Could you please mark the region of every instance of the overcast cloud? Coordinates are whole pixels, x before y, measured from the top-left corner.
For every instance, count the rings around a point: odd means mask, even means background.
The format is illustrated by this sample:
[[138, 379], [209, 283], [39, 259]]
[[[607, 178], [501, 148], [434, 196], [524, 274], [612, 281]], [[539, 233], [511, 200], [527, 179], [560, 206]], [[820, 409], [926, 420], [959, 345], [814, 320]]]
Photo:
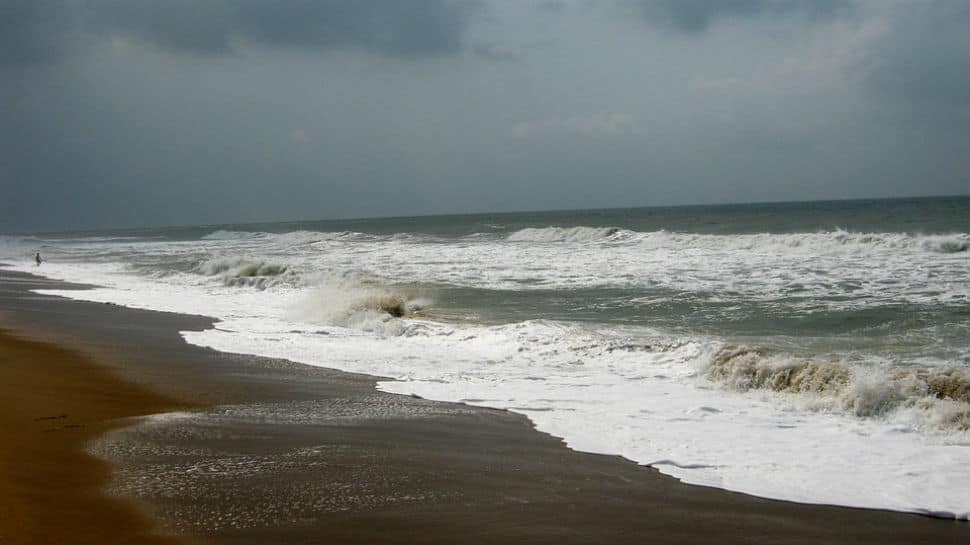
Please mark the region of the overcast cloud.
[[970, 190], [970, 1], [756, 0], [478, 1], [370, 1], [0, 0], [0, 232], [488, 211], [922, 195], [967, 194]]

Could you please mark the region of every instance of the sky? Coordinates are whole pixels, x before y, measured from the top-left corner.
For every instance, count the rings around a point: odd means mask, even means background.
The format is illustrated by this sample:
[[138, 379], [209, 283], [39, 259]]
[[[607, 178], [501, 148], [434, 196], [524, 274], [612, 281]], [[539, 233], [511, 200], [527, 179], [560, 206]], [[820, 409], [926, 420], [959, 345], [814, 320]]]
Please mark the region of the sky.
[[283, 2], [256, 0], [0, 0], [0, 232], [14, 232], [477, 212], [966, 194], [970, 189], [970, 0], [532, 0], [290, 0]]

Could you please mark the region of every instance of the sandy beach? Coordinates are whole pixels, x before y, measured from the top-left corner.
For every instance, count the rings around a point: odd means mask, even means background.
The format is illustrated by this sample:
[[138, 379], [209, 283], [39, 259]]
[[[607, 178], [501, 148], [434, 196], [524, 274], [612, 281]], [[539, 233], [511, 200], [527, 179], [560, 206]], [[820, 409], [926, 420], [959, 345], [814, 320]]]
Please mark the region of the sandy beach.
[[[274, 360], [226, 354], [185, 344], [177, 333], [211, 326], [207, 318], [145, 311], [33, 294], [28, 290], [66, 285], [4, 270], [0, 275], [0, 349], [3, 420], [0, 543], [146, 543], [151, 542], [264, 543], [966, 543], [970, 536], [969, 524], [910, 514], [779, 502], [714, 489], [689, 486], [618, 457], [584, 454], [568, 450], [559, 439], [536, 432], [525, 417], [512, 413], [382, 393], [374, 389], [375, 378]], [[131, 417], [157, 413], [166, 415], [137, 420]]]
[[970, 39], [970, 0], [617, 0], [328, 0], [324, 1], [0, 0], [0, 469], [0, 545], [44, 543], [299, 544], [970, 544]]
[[0, 458], [4, 472], [0, 480], [0, 499], [3, 515], [0, 527], [0, 543], [171, 543], [175, 541], [150, 534], [151, 523], [133, 504], [103, 494], [112, 471], [107, 463], [86, 453], [83, 447], [107, 431], [125, 425], [127, 418], [158, 412], [178, 406], [175, 401], [120, 379], [108, 370], [76, 352], [50, 344], [24, 340], [0, 331], [0, 380], [3, 390], [0, 396], [0, 423], [4, 431]]

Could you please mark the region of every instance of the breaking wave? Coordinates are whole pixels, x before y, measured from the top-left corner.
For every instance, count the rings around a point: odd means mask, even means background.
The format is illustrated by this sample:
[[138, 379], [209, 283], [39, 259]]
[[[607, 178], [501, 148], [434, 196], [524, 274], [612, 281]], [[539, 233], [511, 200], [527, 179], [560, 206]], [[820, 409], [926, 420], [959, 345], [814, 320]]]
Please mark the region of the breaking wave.
[[0, 235], [0, 260], [5, 259], [22, 259], [32, 254], [32, 252], [44, 246], [44, 241], [34, 236], [4, 235]]
[[847, 385], [851, 377], [848, 369], [836, 363], [823, 363], [801, 362], [785, 359], [774, 359], [766, 356], [759, 350], [741, 346], [729, 346], [722, 349], [716, 353], [707, 370], [708, 377], [741, 391], [753, 389], [765, 389], [782, 392], [797, 393], [836, 393]]
[[579, 226], [571, 227], [524, 228], [508, 235], [507, 240], [511, 242], [538, 242], [542, 243], [555, 242], [602, 242], [624, 240], [632, 237], [637, 233], [616, 227], [592, 227]]
[[964, 252], [970, 248], [970, 233], [957, 233], [946, 235], [913, 235], [905, 233], [857, 233], [840, 230], [830, 232], [777, 234], [766, 233], [752, 234], [717, 235], [660, 231], [635, 234], [636, 240], [647, 247], [661, 249], [697, 249], [751, 251], [794, 251], [813, 254], [877, 251], [912, 251], [950, 254]]
[[772, 355], [758, 349], [744, 346], [728, 346], [719, 350], [712, 359], [705, 372], [707, 378], [728, 388], [740, 391], [765, 390], [784, 393], [813, 394], [842, 410], [860, 417], [875, 417], [898, 411], [922, 415], [915, 424], [946, 430], [970, 431], [970, 372], [964, 369], [915, 367], [908, 369], [881, 370], [851, 366], [838, 362], [822, 362], [806, 361], [783, 355]]
[[[561, 227], [527, 228], [512, 232], [505, 237], [505, 241], [519, 243], [573, 243], [626, 242], [637, 243], [651, 249], [686, 250], [684, 249], [789, 252], [817, 254], [876, 251], [909, 251], [954, 254], [970, 251], [970, 233], [924, 235], [904, 233], [865, 233], [840, 230], [806, 233], [706, 234], [665, 231], [639, 232], [613, 226], [598, 227], [575, 226]], [[279, 250], [328, 241], [357, 242], [378, 242], [390, 240], [400, 242], [424, 242], [429, 240], [427, 236], [413, 233], [399, 233], [392, 235], [376, 235], [351, 231], [328, 232], [308, 231], [296, 231], [277, 233], [217, 230], [206, 235], [201, 239], [212, 241], [264, 242]], [[463, 238], [491, 240], [494, 234], [476, 233]]]
[[214, 259], [201, 262], [195, 267], [195, 272], [207, 276], [219, 276], [226, 286], [241, 286], [254, 287], [262, 289], [275, 285], [283, 281], [291, 281], [295, 279], [295, 275], [287, 265], [240, 259]]
[[351, 280], [343, 280], [322, 285], [310, 291], [308, 295], [291, 313], [291, 317], [306, 322], [356, 329], [377, 334], [393, 336], [406, 334], [408, 326], [399, 319], [419, 317], [424, 309], [430, 306], [432, 299], [421, 290], [413, 288], [356, 282]]
[[281, 249], [327, 241], [357, 241], [380, 240], [386, 237], [351, 231], [342, 231], [326, 232], [301, 230], [278, 233], [239, 231], [218, 230], [202, 236], [200, 240], [214, 241], [243, 242], [251, 241], [264, 242]]
[[216, 230], [201, 237], [202, 240], [211, 240], [215, 241], [222, 240], [241, 240], [263, 238], [269, 234], [262, 232], [232, 231], [230, 230]]
[[945, 235], [911, 235], [903, 233], [855, 233], [839, 230], [831, 233], [831, 238], [840, 245], [858, 245], [890, 248], [917, 249], [941, 253], [954, 253], [967, 251], [970, 246], [970, 234], [964, 233]]

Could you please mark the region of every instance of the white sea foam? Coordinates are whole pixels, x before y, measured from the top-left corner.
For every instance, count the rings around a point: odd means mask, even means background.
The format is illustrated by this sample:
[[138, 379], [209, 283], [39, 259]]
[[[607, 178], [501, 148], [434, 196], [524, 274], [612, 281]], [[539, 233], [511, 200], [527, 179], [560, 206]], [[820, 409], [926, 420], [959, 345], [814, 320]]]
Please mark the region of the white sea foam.
[[878, 302], [893, 303], [950, 304], [970, 301], [970, 283], [964, 280], [970, 267], [967, 233], [922, 236], [897, 233], [853, 233], [842, 231], [788, 234], [717, 235], [663, 232], [638, 233], [607, 227], [551, 228], [517, 230], [501, 240], [491, 236], [464, 238], [455, 243], [422, 243], [435, 240], [418, 235], [377, 236], [351, 232], [320, 233], [308, 231], [213, 240], [209, 250], [216, 258], [260, 260], [287, 265], [294, 275], [358, 270], [397, 283], [427, 282], [477, 288], [507, 290], [641, 287], [700, 294], [723, 299], [725, 293], [748, 301], [801, 300], [790, 304], [807, 310], [849, 310]]
[[329, 326], [336, 326], [385, 335], [402, 335], [405, 331], [405, 322], [394, 318], [413, 317], [432, 303], [431, 297], [416, 289], [394, 288], [344, 279], [340, 279], [312, 288], [292, 309], [286, 316], [296, 321]]
[[739, 393], [713, 388], [697, 370], [705, 368], [722, 347], [717, 341], [639, 337], [633, 340], [571, 324], [548, 322], [527, 322], [489, 327], [455, 327], [423, 322], [410, 323], [419, 333], [396, 338], [376, 337], [340, 329], [327, 329], [328, 335], [303, 334], [283, 342], [278, 331], [257, 336], [221, 331], [184, 333], [187, 341], [221, 350], [260, 354], [395, 378], [379, 385], [385, 391], [515, 410], [529, 416], [541, 430], [563, 438], [570, 447], [582, 451], [622, 455], [688, 482], [795, 501], [953, 514], [965, 519], [968, 515], [970, 480], [965, 470], [970, 454], [959, 434], [925, 431], [925, 417], [914, 421], [915, 405], [900, 413], [884, 412], [877, 417], [859, 418], [848, 412], [820, 410], [811, 398], [761, 391]]
[[13, 262], [20, 260], [24, 260], [33, 255], [42, 244], [40, 240], [34, 237], [29, 236], [9, 235], [0, 235], [0, 262], [6, 261]]
[[[478, 288], [507, 290], [644, 287], [721, 297], [728, 293], [749, 301], [800, 298], [803, 309], [848, 310], [876, 302], [947, 304], [970, 301], [970, 283], [963, 280], [970, 269], [970, 235], [963, 233], [921, 236], [898, 233], [853, 233], [842, 231], [788, 234], [714, 235], [666, 232], [637, 233], [608, 227], [550, 228], [518, 230], [504, 239], [486, 237], [478, 239], [462, 238], [460, 243], [421, 243], [430, 238], [417, 235], [376, 236], [344, 231], [328, 233], [301, 231], [282, 234], [214, 232], [201, 248], [198, 242], [150, 243], [157, 255], [186, 256], [196, 251], [198, 260], [243, 260], [287, 266], [290, 278], [355, 269], [397, 283], [427, 282]], [[88, 257], [97, 259], [99, 250], [117, 251], [117, 243], [87, 244]]]
[[[263, 355], [393, 378], [380, 384], [381, 390], [516, 410], [575, 449], [622, 455], [688, 482], [795, 501], [951, 514], [964, 519], [970, 514], [970, 441], [967, 430], [966, 370], [942, 364], [886, 361], [860, 353], [820, 355], [810, 360], [783, 351], [741, 347], [712, 336], [675, 334], [645, 327], [571, 323], [567, 317], [496, 324], [433, 322], [421, 311], [435, 303], [430, 285], [526, 291], [547, 288], [641, 287], [669, 289], [637, 304], [664, 305], [679, 293], [706, 294], [722, 303], [781, 300], [809, 315], [820, 308], [850, 309], [890, 303], [965, 304], [970, 290], [967, 234], [935, 236], [835, 232], [763, 235], [703, 235], [665, 232], [637, 233], [595, 227], [524, 230], [502, 237], [463, 237], [450, 244], [418, 235], [380, 237], [349, 232], [227, 235], [223, 233], [200, 242], [162, 242], [85, 244], [38, 268], [27, 262], [19, 245], [16, 269], [104, 287], [92, 290], [52, 292], [66, 297], [217, 317], [217, 329], [182, 334], [190, 343], [226, 351]], [[263, 285], [235, 284], [226, 278], [264, 278]], [[165, 275], [145, 273], [167, 267]]]

